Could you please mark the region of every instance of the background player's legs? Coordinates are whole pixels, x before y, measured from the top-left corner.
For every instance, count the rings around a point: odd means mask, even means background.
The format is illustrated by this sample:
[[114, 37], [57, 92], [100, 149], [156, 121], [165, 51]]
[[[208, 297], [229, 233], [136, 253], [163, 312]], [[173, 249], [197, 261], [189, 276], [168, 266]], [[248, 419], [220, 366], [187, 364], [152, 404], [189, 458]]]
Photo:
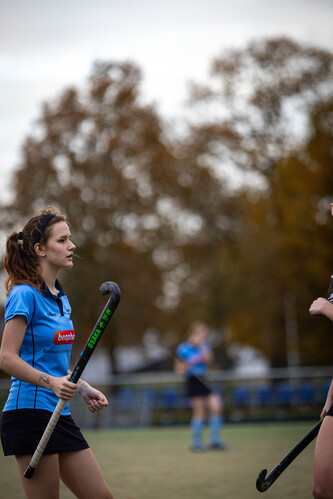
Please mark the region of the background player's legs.
[[313, 496], [317, 499], [333, 499], [333, 416], [326, 416], [323, 421], [317, 438], [314, 455], [313, 478]]
[[224, 444], [222, 444], [221, 438], [221, 434], [223, 419], [223, 405], [221, 397], [218, 393], [213, 392], [209, 395], [207, 400], [209, 413], [210, 415], [209, 421], [210, 429], [210, 443], [212, 448], [223, 450], [226, 448]]
[[60, 473], [60, 477], [67, 487], [72, 491], [74, 495], [80, 499], [89, 499], [93, 498], [98, 499], [114, 499], [113, 495], [105, 481], [99, 466], [90, 448], [78, 451], [72, 452], [64, 452], [59, 455]]
[[194, 396], [196, 397], [191, 397], [190, 402], [192, 410], [191, 427], [191, 446], [192, 450], [204, 450], [202, 443], [202, 437], [206, 412], [206, 397], [200, 396]]
[[20, 477], [25, 494], [28, 499], [59, 499], [59, 465], [58, 454], [52, 454], [48, 455], [43, 455], [36, 470], [32, 479], [28, 479], [24, 477], [24, 473], [29, 463], [32, 455], [15, 456], [17, 463]]

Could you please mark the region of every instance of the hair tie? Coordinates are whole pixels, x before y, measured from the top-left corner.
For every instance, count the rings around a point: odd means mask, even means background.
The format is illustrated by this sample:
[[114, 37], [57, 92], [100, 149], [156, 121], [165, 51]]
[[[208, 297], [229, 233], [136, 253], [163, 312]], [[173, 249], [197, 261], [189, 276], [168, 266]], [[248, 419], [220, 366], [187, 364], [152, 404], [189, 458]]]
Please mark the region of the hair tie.
[[19, 247], [22, 248], [23, 248], [23, 233], [21, 230], [19, 233], [18, 231], [17, 238], [17, 242]]
[[53, 214], [47, 213], [49, 214], [45, 214], [38, 223], [37, 225], [37, 229], [35, 232], [34, 241], [34, 245], [39, 242], [46, 227], [50, 221], [51, 219], [55, 217], [55, 215]]

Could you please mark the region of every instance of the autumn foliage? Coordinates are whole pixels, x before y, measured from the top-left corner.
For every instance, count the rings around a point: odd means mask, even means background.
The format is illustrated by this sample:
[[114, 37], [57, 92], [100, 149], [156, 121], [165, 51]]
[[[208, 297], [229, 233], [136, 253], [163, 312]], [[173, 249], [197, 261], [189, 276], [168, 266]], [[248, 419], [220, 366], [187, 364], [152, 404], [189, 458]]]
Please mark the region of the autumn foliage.
[[288, 363], [287, 329], [292, 326], [298, 337], [297, 348], [302, 366], [331, 363], [333, 348], [331, 336], [332, 325], [325, 319], [312, 319], [307, 311], [313, 299], [326, 294], [333, 265], [333, 221], [328, 214], [332, 191], [333, 139], [333, 55], [318, 48], [302, 46], [288, 38], [257, 40], [242, 50], [229, 50], [213, 61], [207, 83], [192, 84], [189, 93], [189, 107], [181, 135], [177, 134], [153, 106], [143, 103], [140, 94], [141, 71], [134, 63], [96, 62], [85, 87], [65, 89], [56, 99], [44, 104], [38, 122], [22, 147], [22, 162], [14, 172], [12, 203], [1, 208], [0, 225], [5, 232], [41, 207], [53, 204], [69, 214], [78, 256], [72, 271], [60, 276], [71, 300], [76, 328], [84, 331], [83, 342], [104, 302], [97, 291], [104, 280], [116, 280], [122, 291], [122, 302], [114, 319], [113, 332], [104, 339], [112, 353], [117, 345], [139, 344], [144, 333], [151, 328], [158, 330], [163, 341], [171, 346], [184, 337], [189, 322], [195, 319], [204, 320], [221, 335], [219, 365], [224, 368], [226, 346], [232, 341], [253, 345], [261, 349], [277, 367]]

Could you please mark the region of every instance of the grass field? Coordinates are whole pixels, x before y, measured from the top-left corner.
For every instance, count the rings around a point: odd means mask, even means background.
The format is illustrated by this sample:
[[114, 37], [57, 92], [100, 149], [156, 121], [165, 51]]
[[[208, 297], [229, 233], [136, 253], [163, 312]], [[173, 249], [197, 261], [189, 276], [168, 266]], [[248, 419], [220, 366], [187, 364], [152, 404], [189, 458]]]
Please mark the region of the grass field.
[[[139, 430], [83, 431], [102, 468], [105, 477], [117, 499], [208, 499], [212, 498], [249, 499], [264, 497], [268, 499], [279, 499], [283, 498], [302, 499], [311, 498], [312, 466], [314, 442], [306, 449], [265, 493], [258, 492], [254, 486], [259, 471], [263, 468], [267, 468], [269, 472], [312, 426], [311, 423], [299, 423], [236, 425], [225, 425], [224, 438], [229, 447], [228, 452], [191, 453], [188, 448], [189, 428], [162, 428]], [[0, 498], [23, 499], [20, 483], [17, 476], [15, 458], [0, 456]], [[61, 499], [74, 497], [65, 487], [61, 485]]]

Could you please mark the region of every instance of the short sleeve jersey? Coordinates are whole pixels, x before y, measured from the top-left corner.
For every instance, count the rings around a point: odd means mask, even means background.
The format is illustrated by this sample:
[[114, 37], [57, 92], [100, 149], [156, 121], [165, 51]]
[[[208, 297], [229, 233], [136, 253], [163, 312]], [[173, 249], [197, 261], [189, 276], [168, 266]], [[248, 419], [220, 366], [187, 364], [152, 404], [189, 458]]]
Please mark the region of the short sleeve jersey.
[[[24, 316], [27, 322], [27, 326], [24, 338], [20, 348], [19, 355], [23, 360], [33, 367], [47, 374], [58, 377], [66, 376], [69, 365], [71, 350], [75, 335], [73, 324], [70, 317], [71, 309], [68, 299], [57, 280], [56, 285], [59, 292], [57, 296], [53, 295], [46, 287], [40, 292], [32, 286], [23, 284], [14, 286], [9, 295], [5, 307], [5, 323], [17, 316]], [[12, 376], [11, 388], [3, 411], [32, 408], [53, 411], [59, 399], [52, 390], [27, 383]], [[70, 415], [68, 402], [61, 414]]]
[[[180, 359], [185, 361], [189, 366], [186, 372], [187, 376], [204, 376], [207, 371], [207, 366], [203, 360], [202, 353], [200, 349], [189, 342], [182, 342], [177, 348], [177, 355]], [[208, 343], [206, 347], [209, 347]]]

